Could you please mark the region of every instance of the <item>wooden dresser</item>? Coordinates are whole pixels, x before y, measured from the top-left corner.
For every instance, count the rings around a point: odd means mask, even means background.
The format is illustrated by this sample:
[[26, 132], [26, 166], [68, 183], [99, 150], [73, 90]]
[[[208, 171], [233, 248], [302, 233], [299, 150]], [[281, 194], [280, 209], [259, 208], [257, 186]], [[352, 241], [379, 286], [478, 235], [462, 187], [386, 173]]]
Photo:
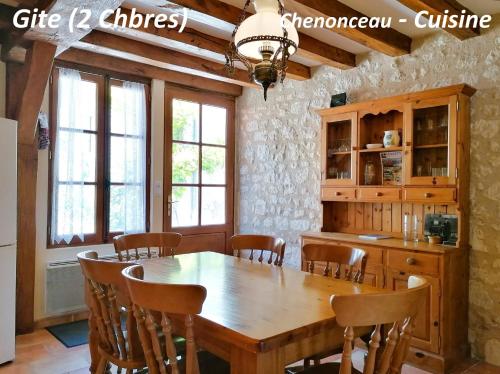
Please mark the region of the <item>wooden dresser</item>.
[[[322, 233], [307, 232], [302, 235], [302, 245], [309, 243], [328, 243], [351, 246], [365, 250], [368, 254], [366, 281], [381, 288], [397, 289], [406, 287], [408, 277], [413, 274], [424, 275], [431, 285], [429, 297], [419, 314], [408, 360], [414, 365], [434, 373], [448, 373], [458, 363], [469, 356], [468, 338], [469, 170], [469, 99], [476, 91], [466, 84], [321, 110], [322, 123], [321, 156], [321, 197], [323, 208], [323, 220]], [[458, 220], [458, 239], [455, 245], [432, 245], [427, 242], [424, 233], [424, 222], [427, 214], [439, 214], [456, 216]], [[405, 214], [418, 217], [418, 242], [403, 240], [403, 223]], [[393, 152], [400, 157], [400, 172], [383, 172], [381, 157], [382, 152]], [[382, 143], [385, 131], [399, 132], [400, 142], [389, 148], [377, 148], [367, 149], [366, 144]], [[365, 240], [359, 238], [359, 234], [389, 234], [391, 239]], [[317, 266], [318, 272], [322, 271], [321, 266]], [[303, 271], [308, 264], [303, 263]]]

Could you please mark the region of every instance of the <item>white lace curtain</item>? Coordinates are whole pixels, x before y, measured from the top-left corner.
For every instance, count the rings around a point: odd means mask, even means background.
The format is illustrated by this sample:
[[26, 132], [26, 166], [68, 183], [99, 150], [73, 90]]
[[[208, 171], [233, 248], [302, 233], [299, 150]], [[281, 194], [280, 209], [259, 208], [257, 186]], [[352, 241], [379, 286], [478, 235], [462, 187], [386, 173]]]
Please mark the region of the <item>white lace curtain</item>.
[[81, 78], [78, 71], [67, 69], [59, 69], [57, 124], [56, 147], [54, 155], [53, 180], [54, 188], [51, 221], [51, 242], [58, 242], [65, 240], [68, 244], [76, 236], [83, 240], [85, 228], [85, 188], [84, 184], [85, 174], [88, 169], [87, 160], [88, 149], [85, 145], [85, 136], [81, 125], [82, 121], [78, 108]]
[[[122, 118], [124, 129], [124, 155], [122, 167], [124, 171], [124, 192], [122, 202], [122, 208], [124, 227], [124, 233], [130, 233], [145, 232], [146, 212], [146, 171], [147, 167], [146, 162], [146, 105], [145, 88], [143, 84], [131, 82], [124, 82], [123, 86], [124, 104], [122, 114]], [[113, 164], [109, 166], [113, 169]]]
[[[96, 190], [95, 185], [96, 135], [85, 133], [84, 129], [96, 130], [95, 103], [81, 101], [90, 95], [82, 95], [84, 84], [78, 71], [59, 68], [57, 122], [57, 131], [54, 156], [53, 179], [53, 196], [50, 239], [52, 243], [69, 242], [77, 237], [84, 241], [84, 234], [95, 232], [95, 212]], [[145, 232], [146, 209], [146, 101], [144, 85], [125, 81], [120, 92], [123, 105], [113, 119], [120, 122], [123, 138], [123, 152], [114, 164], [109, 165], [111, 169], [116, 168], [123, 172], [122, 185], [123, 190], [117, 207], [119, 216], [119, 230], [128, 233]]]

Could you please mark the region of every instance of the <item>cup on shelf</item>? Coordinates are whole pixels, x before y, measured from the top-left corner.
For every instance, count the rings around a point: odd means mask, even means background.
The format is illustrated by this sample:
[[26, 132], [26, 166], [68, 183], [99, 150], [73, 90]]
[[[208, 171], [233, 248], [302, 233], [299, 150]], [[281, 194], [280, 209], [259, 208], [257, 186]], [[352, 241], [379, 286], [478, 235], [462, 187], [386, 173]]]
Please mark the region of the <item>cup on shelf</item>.
[[417, 176], [420, 177], [422, 176], [423, 171], [423, 167], [422, 165], [418, 165], [417, 168]]
[[410, 215], [409, 213], [405, 213], [403, 221], [403, 237], [404, 241], [411, 241], [418, 242], [419, 238], [418, 235], [420, 222], [417, 215]]
[[418, 242], [419, 240], [418, 234], [419, 232], [419, 221], [418, 216], [414, 214], [412, 218], [412, 224], [411, 237], [414, 242]]
[[448, 120], [447, 116], [442, 116], [440, 120], [439, 126], [440, 128], [444, 128], [448, 127]]

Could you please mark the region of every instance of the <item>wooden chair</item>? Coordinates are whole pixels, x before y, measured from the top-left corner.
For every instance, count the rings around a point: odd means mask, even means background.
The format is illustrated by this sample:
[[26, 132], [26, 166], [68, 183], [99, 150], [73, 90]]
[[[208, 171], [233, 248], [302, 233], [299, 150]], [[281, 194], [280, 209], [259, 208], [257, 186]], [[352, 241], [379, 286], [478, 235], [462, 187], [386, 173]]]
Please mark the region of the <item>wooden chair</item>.
[[272, 236], [260, 235], [252, 235], [241, 234], [237, 235], [234, 235], [230, 240], [231, 247], [233, 251], [233, 255], [236, 251], [236, 256], [241, 257], [242, 252], [249, 252], [249, 260], [254, 260], [254, 251], [258, 252], [258, 262], [262, 263], [264, 260], [264, 252], [268, 252], [269, 256], [266, 262], [269, 264], [273, 264], [277, 266], [282, 266], [284, 258], [285, 246], [285, 241], [280, 238], [276, 238]]
[[[316, 262], [322, 262], [326, 264], [323, 271], [323, 275], [327, 276], [334, 275], [335, 278], [353, 281], [359, 283], [363, 283], [364, 279], [367, 257], [365, 251], [358, 249], [345, 246], [340, 246], [324, 244], [305, 244], [302, 249], [304, 261], [308, 262], [308, 268], [309, 272], [314, 273]], [[335, 274], [333, 272], [333, 265], [336, 264]], [[344, 268], [344, 274], [342, 274], [342, 268]]]
[[[375, 326], [368, 347], [368, 352], [365, 358], [363, 374], [396, 374], [400, 373], [408, 352], [413, 332], [413, 326], [419, 306], [424, 303], [429, 291], [429, 285], [424, 278], [413, 276], [409, 278], [407, 290], [401, 290], [388, 293], [347, 295], [343, 296], [332, 296], [330, 301], [339, 325], [346, 326], [344, 337], [344, 346], [340, 363], [329, 363], [308, 368], [300, 373], [305, 374], [333, 374], [338, 373], [342, 374], [361, 373], [352, 367], [352, 359], [354, 332], [353, 328], [360, 327]], [[384, 324], [392, 324], [392, 328], [388, 331], [383, 349], [378, 353], [382, 338], [381, 329]]]
[[[206, 296], [206, 290], [203, 286], [154, 283], [144, 282], [144, 271], [142, 266], [136, 265], [127, 268], [123, 271], [134, 307], [134, 311], [138, 324], [138, 329], [148, 365], [149, 373], [156, 374], [177, 373], [194, 374], [205, 374], [230, 373], [230, 368], [228, 363], [206, 352], [198, 352], [196, 347], [193, 326], [193, 315], [200, 313]], [[178, 354], [173, 339], [173, 328], [171, 319], [173, 315], [184, 320], [186, 347], [185, 358], [178, 362]]]
[[[146, 255], [150, 259], [154, 254], [151, 249], [157, 248], [156, 256], [161, 257], [170, 256], [175, 254], [175, 250], [178, 246], [182, 238], [181, 234], [173, 232], [165, 232], [161, 233], [146, 233], [122, 235], [118, 236], [113, 239], [115, 250], [120, 261], [129, 261], [132, 259], [140, 259], [140, 249], [147, 249]], [[133, 256], [130, 255], [130, 251], [134, 251]]]
[[[308, 262], [308, 269], [310, 273], [314, 273], [318, 261], [326, 264], [323, 270], [323, 276], [333, 276], [337, 279], [342, 279], [352, 281], [359, 283], [363, 283], [364, 279], [367, 257], [365, 251], [358, 249], [345, 246], [340, 246], [324, 244], [305, 244], [302, 249], [304, 261]], [[313, 361], [315, 365], [319, 365], [321, 359], [340, 353], [343, 347], [339, 346], [338, 348], [314, 356], [308, 357], [304, 361], [304, 369], [310, 366], [310, 361]], [[290, 369], [289, 372], [296, 370], [297, 372], [303, 369], [299, 366], [294, 369]], [[362, 341], [369, 341], [369, 336], [363, 336]], [[333, 266], [336, 264], [335, 272], [333, 272]], [[342, 268], [344, 270], [342, 275]]]
[[[133, 315], [132, 305], [126, 284], [121, 271], [131, 264], [127, 263], [99, 260], [96, 252], [88, 251], [77, 254], [85, 278], [88, 284], [89, 291], [87, 302], [91, 312], [91, 326], [89, 340], [92, 347], [97, 346], [97, 354], [100, 358], [95, 372], [99, 374], [107, 372], [108, 362], [118, 366], [120, 372], [121, 368], [126, 369], [127, 374], [132, 373], [134, 369], [142, 369], [146, 367], [146, 362], [137, 331], [136, 321]], [[94, 325], [97, 331], [97, 336], [92, 335]], [[125, 315], [125, 327], [122, 323], [122, 319]]]

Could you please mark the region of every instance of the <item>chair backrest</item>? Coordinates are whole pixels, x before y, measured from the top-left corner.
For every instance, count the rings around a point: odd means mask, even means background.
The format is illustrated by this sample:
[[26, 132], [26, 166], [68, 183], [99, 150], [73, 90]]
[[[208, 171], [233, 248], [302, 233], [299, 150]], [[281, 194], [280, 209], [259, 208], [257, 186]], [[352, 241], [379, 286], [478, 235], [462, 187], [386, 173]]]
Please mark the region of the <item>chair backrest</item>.
[[[351, 280], [359, 283], [363, 283], [364, 279], [367, 257], [366, 252], [360, 249], [343, 246], [324, 244], [305, 244], [302, 250], [303, 256], [303, 260], [307, 262], [309, 272], [313, 273], [317, 262], [321, 262], [326, 264], [323, 271], [323, 275], [328, 276], [332, 273], [336, 279], [342, 279]], [[332, 271], [335, 264], [336, 266], [335, 272]], [[342, 274], [342, 267], [344, 267], [344, 274]]]
[[[375, 326], [368, 348], [363, 374], [393, 374], [400, 373], [409, 348], [413, 332], [415, 318], [419, 307], [425, 300], [429, 291], [429, 285], [424, 278], [411, 276], [408, 281], [409, 289], [396, 291], [388, 293], [370, 294], [360, 294], [331, 297], [331, 305], [336, 315], [336, 319], [339, 325], [346, 326], [340, 373], [345, 374], [351, 374], [352, 355], [354, 333], [352, 327], [369, 326]], [[392, 324], [392, 328], [388, 331], [385, 345], [381, 354], [377, 356], [377, 351], [380, 346], [381, 338], [381, 327], [385, 324]]]
[[231, 248], [238, 258], [242, 253], [248, 251], [249, 253], [249, 259], [253, 261], [254, 257], [254, 252], [257, 251], [258, 255], [257, 260], [262, 263], [264, 260], [264, 252], [268, 253], [269, 256], [266, 262], [269, 264], [273, 264], [278, 266], [282, 266], [284, 258], [285, 246], [285, 241], [280, 238], [276, 238], [272, 236], [262, 235], [239, 234], [233, 236], [230, 240]]
[[[97, 326], [99, 341], [99, 347], [118, 359], [124, 361], [135, 361], [144, 359], [144, 355], [138, 335], [136, 321], [133, 314], [132, 304], [126, 284], [121, 271], [131, 264], [98, 259], [98, 254], [90, 250], [77, 255], [79, 261], [90, 292], [87, 302]], [[123, 312], [126, 312], [125, 326], [121, 325]]]
[[[120, 261], [129, 261], [132, 259], [139, 259], [139, 249], [147, 249], [147, 257], [150, 258], [155, 254], [150, 250], [157, 248], [157, 256], [161, 257], [170, 256], [175, 254], [175, 250], [178, 246], [182, 238], [181, 234], [173, 232], [165, 232], [161, 233], [145, 233], [121, 235], [114, 238], [114, 247]], [[133, 253], [132, 257], [130, 254], [131, 250]]]
[[177, 374], [182, 371], [177, 360], [177, 354], [172, 335], [172, 316], [183, 317], [185, 326], [186, 349], [185, 368], [185, 374], [199, 374], [199, 369], [197, 357], [197, 351], [194, 339], [193, 322], [193, 315], [200, 313], [206, 296], [206, 289], [198, 285], [180, 285], [156, 283], [151, 283], [143, 280], [144, 276], [143, 266], [136, 265], [126, 268], [123, 272], [134, 307], [134, 311], [137, 321], [139, 334], [143, 347], [149, 372], [155, 374], [159, 373], [164, 374], [168, 373]]

